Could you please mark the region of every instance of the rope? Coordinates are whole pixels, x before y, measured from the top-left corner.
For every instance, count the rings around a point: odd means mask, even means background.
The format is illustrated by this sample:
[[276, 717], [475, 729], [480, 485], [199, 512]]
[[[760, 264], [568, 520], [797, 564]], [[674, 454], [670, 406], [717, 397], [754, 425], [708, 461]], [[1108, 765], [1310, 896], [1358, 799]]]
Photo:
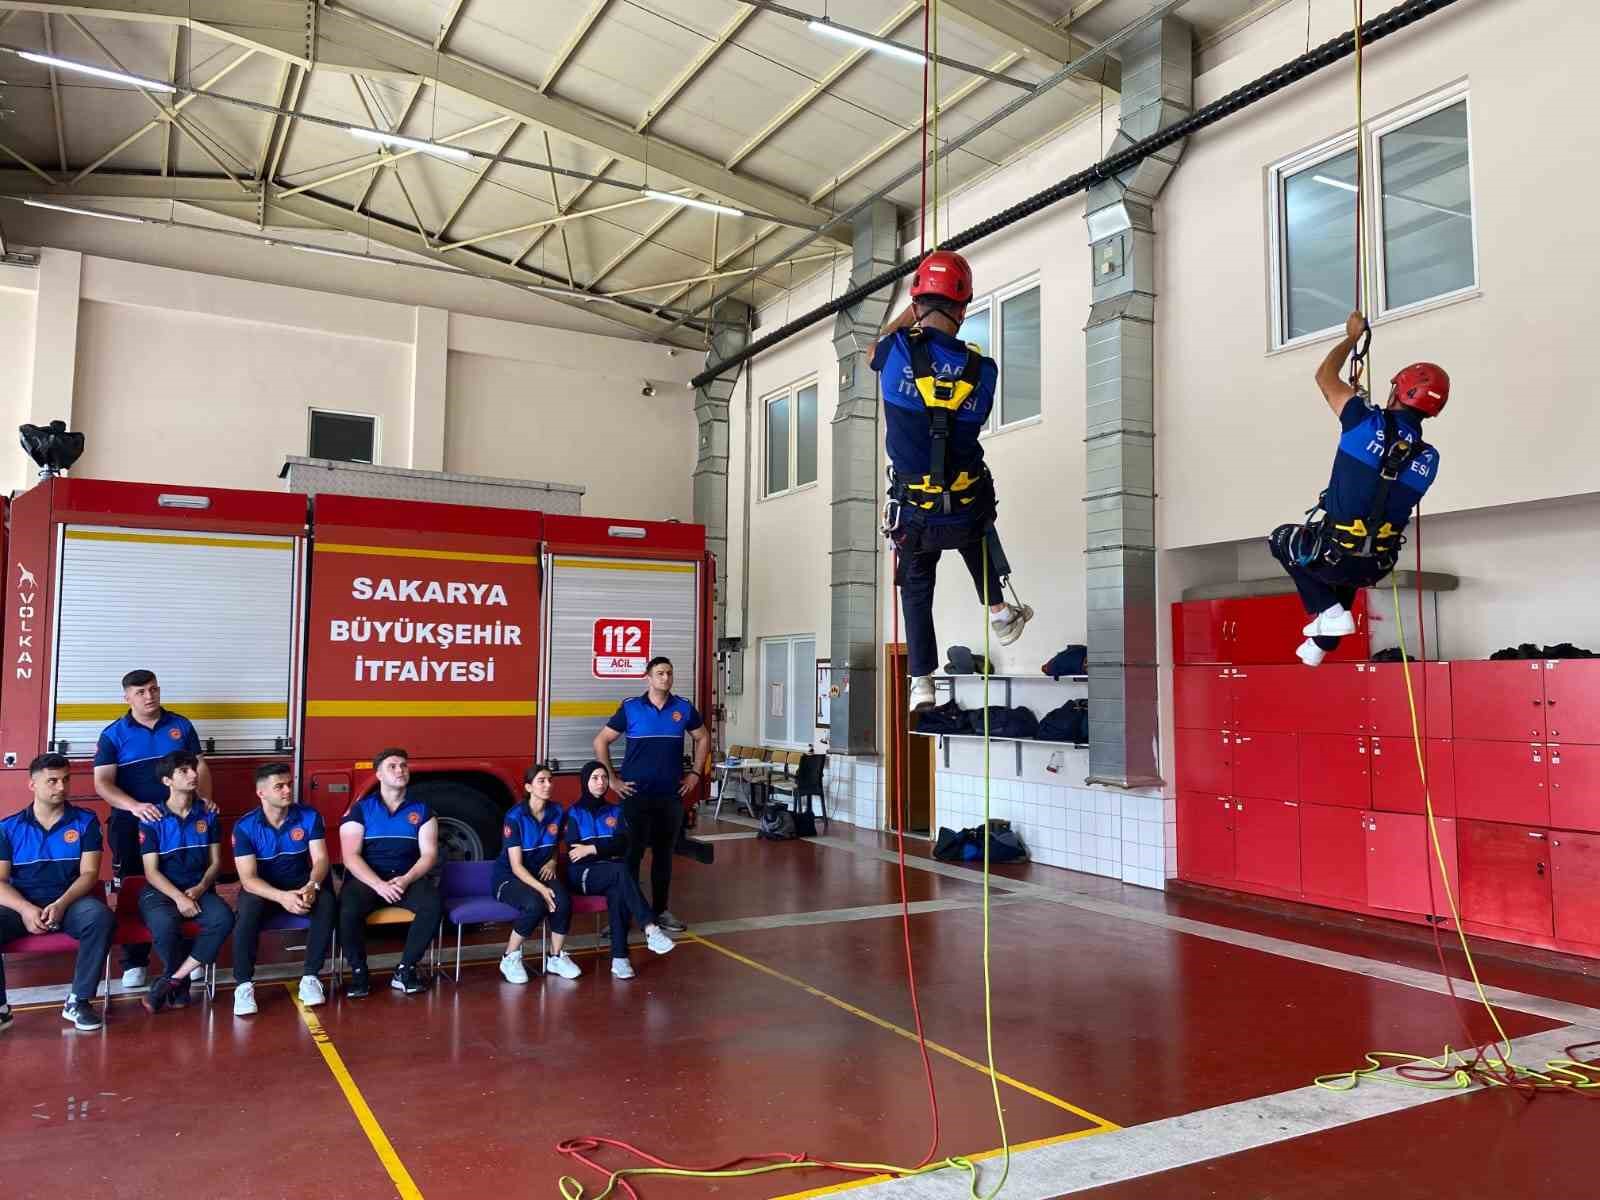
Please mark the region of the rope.
[[991, 971], [991, 876], [989, 828], [991, 796], [991, 746], [989, 694], [992, 665], [990, 661], [990, 611], [988, 539], [985, 535], [982, 541], [983, 591], [983, 751], [984, 783], [982, 909], [983, 928], [982, 959], [986, 1053], [996, 1114], [1003, 1147], [1003, 1164], [1001, 1176], [994, 1189], [981, 1199], [992, 1200], [1003, 1188], [1009, 1176], [1012, 1152], [1005, 1126], [1003, 1107], [999, 1094], [994, 1052]]

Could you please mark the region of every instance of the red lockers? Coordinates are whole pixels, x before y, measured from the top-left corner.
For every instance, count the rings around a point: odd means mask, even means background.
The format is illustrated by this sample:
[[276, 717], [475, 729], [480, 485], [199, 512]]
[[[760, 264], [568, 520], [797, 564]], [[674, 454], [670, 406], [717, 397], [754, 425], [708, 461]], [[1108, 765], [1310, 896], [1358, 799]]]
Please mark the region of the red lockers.
[[1461, 909], [1464, 921], [1549, 938], [1553, 933], [1553, 902], [1550, 866], [1551, 836], [1547, 830], [1515, 825], [1464, 820], [1459, 822], [1458, 845], [1462, 875]]
[[1235, 876], [1240, 882], [1257, 884], [1284, 891], [1299, 892], [1301, 883], [1299, 805], [1293, 801], [1246, 799], [1233, 800]]
[[1426, 817], [1409, 814], [1374, 812], [1363, 814], [1366, 833], [1367, 905], [1371, 908], [1409, 914], [1447, 917], [1450, 909], [1438, 863], [1438, 851], [1443, 853], [1459, 906], [1460, 900], [1456, 821], [1446, 818], [1435, 819], [1439, 842], [1437, 852], [1429, 835]]
[[[1377, 736], [1369, 739], [1371, 759], [1372, 808], [1383, 811], [1419, 813], [1425, 812], [1423, 778], [1418, 766], [1414, 739], [1407, 736]], [[1436, 815], [1455, 815], [1457, 810], [1455, 791], [1455, 771], [1452, 742], [1441, 739], [1430, 739], [1425, 742], [1426, 790]]]
[[1221, 796], [1199, 793], [1180, 793], [1178, 800], [1179, 826], [1179, 871], [1184, 878], [1222, 882], [1235, 878], [1235, 857], [1232, 801]]
[[1299, 773], [1301, 798], [1308, 803], [1366, 809], [1371, 805], [1371, 759], [1368, 738], [1359, 735], [1306, 733], [1299, 737]]
[[1456, 738], [1541, 741], [1600, 744], [1600, 660], [1511, 660], [1494, 662], [1465, 662], [1453, 664], [1451, 679], [1452, 703]]
[[1558, 832], [1551, 835], [1551, 878], [1555, 935], [1558, 939], [1600, 947], [1600, 835]]
[[[1309, 620], [1296, 594], [1220, 600], [1183, 602], [1173, 606], [1174, 656], [1177, 663], [1271, 664], [1287, 662], [1304, 637], [1302, 630]], [[1364, 661], [1370, 652], [1364, 593], [1359, 593], [1353, 610], [1358, 632], [1344, 639], [1327, 661]]]
[[1352, 808], [1303, 803], [1300, 812], [1302, 890], [1307, 898], [1357, 905], [1366, 904], [1367, 813]]

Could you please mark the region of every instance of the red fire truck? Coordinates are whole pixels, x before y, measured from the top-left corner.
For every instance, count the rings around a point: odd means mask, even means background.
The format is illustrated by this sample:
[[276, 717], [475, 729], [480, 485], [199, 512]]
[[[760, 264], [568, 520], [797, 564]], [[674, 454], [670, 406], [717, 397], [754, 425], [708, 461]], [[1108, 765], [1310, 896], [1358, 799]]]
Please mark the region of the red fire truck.
[[0, 811], [11, 812], [27, 797], [21, 776], [32, 756], [53, 749], [75, 760], [74, 799], [99, 810], [88, 765], [101, 728], [124, 713], [119, 678], [137, 666], [157, 672], [166, 705], [194, 720], [212, 767], [214, 800], [232, 817], [255, 805], [251, 773], [264, 760], [291, 759], [302, 799], [333, 824], [354, 797], [375, 786], [371, 759], [381, 747], [404, 746], [412, 759], [413, 789], [438, 811], [445, 854], [458, 859], [497, 854], [503, 813], [520, 793], [521, 772], [538, 757], [570, 772], [559, 794], [576, 795], [576, 771], [590, 755], [593, 736], [623, 698], [642, 691], [645, 661], [662, 653], [676, 664], [676, 691], [712, 712], [711, 608], [714, 578], [702, 527], [335, 494], [274, 493], [54, 477], [15, 498], [6, 512], [5, 672], [0, 681]]

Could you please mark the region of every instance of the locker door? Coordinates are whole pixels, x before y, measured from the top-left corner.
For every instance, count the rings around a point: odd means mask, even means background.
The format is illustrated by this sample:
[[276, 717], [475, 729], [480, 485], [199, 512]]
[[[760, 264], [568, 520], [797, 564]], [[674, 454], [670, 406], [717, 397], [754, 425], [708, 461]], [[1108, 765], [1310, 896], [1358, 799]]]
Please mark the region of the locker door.
[[1462, 820], [1458, 830], [1462, 916], [1467, 920], [1549, 937], [1553, 934], [1553, 896], [1548, 866], [1550, 846], [1547, 832], [1541, 829]]
[[[1413, 740], [1409, 733], [1403, 736], [1370, 738], [1372, 759], [1372, 807], [1381, 810], [1418, 813], [1425, 812], [1422, 780], [1417, 764]], [[1425, 743], [1428, 788], [1436, 815], [1456, 815], [1454, 756], [1452, 743], [1446, 740], [1431, 739]]]
[[[1373, 811], [1366, 814], [1367, 852], [1366, 864], [1367, 904], [1372, 907], [1419, 914], [1430, 913], [1430, 878], [1432, 885], [1432, 905], [1435, 915], [1449, 915], [1449, 906], [1424, 816]], [[1455, 820], [1436, 820], [1442, 850], [1459, 897]]]
[[1230, 629], [1225, 624], [1222, 601], [1193, 601], [1174, 604], [1174, 633], [1175, 661], [1187, 664], [1224, 663], [1232, 661], [1229, 657], [1230, 648], [1226, 636]]
[[1302, 731], [1325, 734], [1358, 734], [1367, 732], [1369, 703], [1367, 678], [1363, 664], [1326, 663], [1315, 671], [1303, 671], [1302, 687], [1309, 690], [1309, 698], [1304, 704]]
[[1542, 662], [1522, 660], [1502, 661], [1453, 662], [1450, 669], [1453, 736], [1460, 738], [1532, 741], [1544, 741], [1545, 716]]
[[1317, 704], [1320, 693], [1318, 674], [1297, 663], [1293, 666], [1261, 665], [1235, 668], [1233, 672], [1233, 728], [1244, 731], [1295, 733], [1307, 728], [1307, 721]]
[[1181, 790], [1203, 792], [1221, 795], [1232, 794], [1233, 754], [1232, 735], [1226, 731], [1212, 730], [1178, 729], [1176, 733], [1175, 750], [1177, 785]]
[[[1412, 733], [1411, 707], [1408, 703], [1405, 668], [1397, 664], [1369, 664], [1365, 671], [1368, 688], [1368, 730], [1377, 734], [1410, 737]], [[1417, 716], [1428, 738], [1448, 738], [1452, 737], [1451, 686], [1450, 663], [1434, 662], [1425, 666], [1416, 662], [1410, 666], [1411, 686], [1417, 708]]]
[[1174, 669], [1174, 718], [1176, 727], [1214, 730], [1232, 728], [1232, 679], [1226, 667], [1179, 667]]
[[1555, 934], [1557, 938], [1600, 945], [1600, 836], [1566, 833], [1552, 834], [1552, 886]]
[[1548, 660], [1544, 665], [1545, 703], [1550, 740], [1583, 743], [1600, 743], [1600, 660]]
[[1326, 898], [1360, 904], [1365, 903], [1367, 894], [1366, 869], [1366, 812], [1343, 807], [1303, 804], [1300, 810], [1302, 889], [1307, 898]]
[[1549, 764], [1549, 782], [1550, 826], [1558, 829], [1600, 831], [1600, 746], [1591, 745], [1547, 745]]
[[1371, 806], [1371, 760], [1368, 751], [1370, 739], [1361, 736], [1318, 734], [1308, 734], [1299, 737], [1299, 765], [1300, 797], [1303, 802], [1363, 809]]
[[1235, 874], [1235, 856], [1232, 801], [1225, 797], [1198, 793], [1179, 793], [1178, 853], [1180, 874], [1186, 879], [1231, 881]]
[[1231, 791], [1234, 796], [1284, 800], [1298, 799], [1298, 772], [1296, 735], [1292, 733], [1241, 733], [1232, 734], [1233, 785]]
[[1544, 826], [1550, 825], [1550, 806], [1547, 779], [1546, 749], [1542, 744], [1500, 741], [1456, 740], [1453, 744], [1456, 787], [1456, 813], [1463, 818]]
[[1295, 802], [1235, 798], [1235, 871], [1238, 881], [1259, 884], [1290, 892], [1300, 892], [1300, 860], [1299, 805]]
[[[1304, 640], [1302, 629], [1309, 619], [1295, 594], [1249, 598], [1222, 602], [1228, 606], [1224, 619], [1232, 622], [1230, 633], [1231, 648], [1229, 661], [1240, 664], [1294, 663], [1294, 649]], [[1329, 654], [1326, 662], [1365, 662], [1369, 646], [1364, 599], [1358, 595], [1355, 610], [1357, 633], [1343, 639], [1337, 649]]]

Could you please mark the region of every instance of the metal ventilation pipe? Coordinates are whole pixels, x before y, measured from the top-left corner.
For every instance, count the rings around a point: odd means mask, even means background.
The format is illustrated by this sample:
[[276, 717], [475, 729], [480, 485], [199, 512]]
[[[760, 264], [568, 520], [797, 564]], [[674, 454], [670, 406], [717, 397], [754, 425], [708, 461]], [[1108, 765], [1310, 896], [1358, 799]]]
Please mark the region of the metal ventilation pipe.
[[[1180, 140], [1092, 188], [1086, 196], [1086, 219], [1091, 247], [1092, 306], [1086, 329], [1087, 630], [1090, 761], [1089, 782], [1131, 787], [1159, 784], [1154, 443], [1155, 202], [1183, 153]], [[1192, 31], [1184, 21], [1168, 16], [1134, 35], [1124, 47], [1120, 127], [1109, 157], [1190, 116], [1192, 104]]]
[[[722, 638], [726, 622], [726, 597], [728, 526], [729, 404], [739, 379], [740, 367], [737, 362], [696, 387], [694, 409], [697, 425], [697, 459], [693, 476], [693, 519], [706, 528], [707, 545], [718, 564], [713, 614], [713, 639]], [[749, 340], [750, 307], [741, 303], [726, 301], [714, 311], [716, 319], [731, 323], [715, 325], [707, 357], [708, 365], [728, 359], [742, 350]]]

